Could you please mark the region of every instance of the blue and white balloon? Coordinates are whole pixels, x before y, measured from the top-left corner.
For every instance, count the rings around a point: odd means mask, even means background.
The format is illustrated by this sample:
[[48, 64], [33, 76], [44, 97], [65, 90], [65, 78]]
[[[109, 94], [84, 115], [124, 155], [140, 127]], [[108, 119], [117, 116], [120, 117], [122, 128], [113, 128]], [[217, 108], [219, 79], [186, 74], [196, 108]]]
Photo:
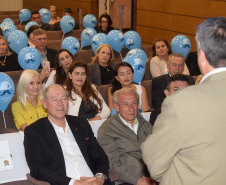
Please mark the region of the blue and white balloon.
[[126, 56], [135, 56], [139, 58], [146, 64], [146, 63], [148, 59], [146, 53], [141, 49], [133, 49], [129, 51]]
[[18, 54], [19, 54], [20, 50], [27, 46], [28, 44], [28, 39], [27, 35], [22, 31], [20, 30], [16, 30], [14, 31], [9, 35], [8, 39], [8, 43], [11, 49]]
[[86, 28], [94, 28], [96, 25], [97, 24], [97, 20], [95, 16], [91, 14], [86, 15], [83, 19], [83, 26]]
[[1, 22], [4, 23], [11, 24], [15, 25], [14, 21], [10, 18], [6, 18]]
[[174, 37], [171, 42], [172, 49], [173, 53], [179, 53], [183, 55], [185, 59], [189, 53], [191, 49], [191, 43], [189, 39], [189, 38], [184, 35], [178, 35]]
[[30, 10], [26, 9], [22, 9], [19, 14], [19, 18], [21, 22], [24, 22], [29, 20], [31, 16], [31, 14]]
[[121, 52], [122, 49], [124, 44], [124, 37], [122, 32], [118, 30], [113, 30], [108, 33], [108, 38], [110, 46], [114, 49], [112, 50], [114, 50], [118, 52]]
[[41, 22], [46, 23], [48, 24], [51, 18], [51, 14], [49, 10], [45, 8], [43, 8], [39, 10], [39, 13], [41, 17]]
[[39, 68], [41, 61], [41, 56], [38, 50], [32, 47], [27, 47], [23, 48], [19, 53], [18, 56], [18, 60], [19, 64], [24, 70], [28, 69], [37, 70]]
[[135, 56], [131, 55], [132, 56], [128, 56], [123, 59], [123, 62], [127, 62], [128, 63], [132, 66], [134, 70], [134, 74], [133, 81], [137, 83], [141, 82], [144, 76], [145, 70], [145, 63], [139, 58]]
[[14, 31], [18, 29], [17, 28], [15, 25], [11, 24], [8, 24], [2, 27], [3, 36], [8, 40], [9, 35]]
[[14, 95], [15, 91], [15, 86], [12, 79], [7, 74], [0, 72], [0, 111], [4, 111], [6, 110]]
[[92, 28], [87, 28], [84, 30], [83, 31], [81, 35], [81, 46], [83, 47], [91, 45], [92, 40], [94, 36], [95, 35], [97, 34], [96, 30]]
[[27, 23], [25, 27], [25, 31], [27, 32], [30, 27], [34, 25], [40, 26], [39, 25], [37, 22], [31, 21]]
[[92, 49], [94, 53], [95, 55], [96, 53], [96, 52], [99, 46], [101, 46], [103, 44], [109, 44], [108, 38], [106, 34], [102, 33], [99, 33], [95, 35], [92, 40], [91, 45]]
[[129, 31], [125, 33], [124, 36], [125, 44], [126, 48], [130, 50], [133, 49], [137, 48], [141, 48], [141, 38], [139, 34], [137, 32], [133, 31]]
[[66, 49], [73, 55], [74, 55], [78, 52], [80, 48], [80, 44], [79, 41], [74, 37], [70, 36], [66, 38], [65, 38], [62, 43], [61, 45], [61, 49]]
[[67, 15], [63, 17], [60, 22], [60, 26], [63, 33], [68, 33], [68, 32], [72, 31], [75, 26], [75, 21], [73, 17], [68, 15]]

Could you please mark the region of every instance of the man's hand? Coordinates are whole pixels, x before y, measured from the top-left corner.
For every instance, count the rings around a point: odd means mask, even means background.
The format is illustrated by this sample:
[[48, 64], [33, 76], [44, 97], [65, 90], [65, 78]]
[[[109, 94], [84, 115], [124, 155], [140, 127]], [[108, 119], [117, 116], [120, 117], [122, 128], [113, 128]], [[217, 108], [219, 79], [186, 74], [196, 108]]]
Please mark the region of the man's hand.
[[90, 181], [90, 184], [93, 185], [103, 185], [104, 184], [104, 180], [102, 178], [98, 177], [92, 178], [94, 177], [80, 177], [82, 181], [83, 180], [88, 180], [92, 179], [94, 180]]
[[75, 185], [92, 185], [92, 182], [96, 180], [96, 178], [86, 177], [81, 177], [81, 180], [74, 180], [76, 181], [72, 184]]
[[141, 177], [143, 178], [139, 178], [137, 185], [157, 185], [156, 181], [150, 177]]
[[40, 74], [40, 78], [42, 82], [49, 74], [48, 71], [48, 68], [46, 67], [44, 68], [43, 68]]

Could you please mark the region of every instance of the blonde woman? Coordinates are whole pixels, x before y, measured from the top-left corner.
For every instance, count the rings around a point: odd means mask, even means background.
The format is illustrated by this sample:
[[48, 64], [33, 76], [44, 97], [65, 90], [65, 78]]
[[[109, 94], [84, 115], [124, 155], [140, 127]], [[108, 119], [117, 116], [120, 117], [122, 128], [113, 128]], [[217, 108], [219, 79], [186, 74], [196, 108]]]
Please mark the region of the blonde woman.
[[46, 110], [43, 106], [41, 101], [43, 98], [43, 92], [41, 82], [41, 80], [38, 72], [33, 70], [25, 70], [21, 75], [17, 87], [17, 95], [18, 99], [17, 102], [13, 103], [12, 106], [12, 111], [17, 129], [23, 131], [26, 127], [34, 122], [39, 119], [47, 116], [47, 114]]
[[95, 55], [92, 61], [92, 63], [88, 64], [90, 68], [90, 82], [94, 84], [99, 86], [101, 85], [110, 84], [110, 83], [114, 76], [114, 67], [115, 67], [117, 63], [114, 60], [114, 54], [113, 50], [110, 45], [106, 44], [102, 44], [97, 50]]

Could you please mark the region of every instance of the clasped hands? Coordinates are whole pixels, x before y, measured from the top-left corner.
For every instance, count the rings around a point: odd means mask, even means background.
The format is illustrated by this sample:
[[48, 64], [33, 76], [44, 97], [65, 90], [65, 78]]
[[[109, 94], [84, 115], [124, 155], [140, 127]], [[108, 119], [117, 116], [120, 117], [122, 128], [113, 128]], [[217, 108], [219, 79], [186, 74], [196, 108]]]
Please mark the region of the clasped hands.
[[104, 184], [104, 180], [102, 178], [98, 177], [80, 177], [81, 180], [76, 180], [73, 185], [102, 185]]

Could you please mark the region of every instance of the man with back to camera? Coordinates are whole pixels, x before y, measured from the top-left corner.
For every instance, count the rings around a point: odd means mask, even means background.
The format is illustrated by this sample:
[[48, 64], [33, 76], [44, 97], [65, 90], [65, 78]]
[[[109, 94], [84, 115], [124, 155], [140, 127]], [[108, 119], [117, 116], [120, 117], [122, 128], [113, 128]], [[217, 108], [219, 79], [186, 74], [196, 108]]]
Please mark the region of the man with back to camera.
[[50, 25], [46, 23], [42, 23], [41, 21], [41, 17], [38, 11], [33, 11], [31, 15], [31, 21], [33, 21], [39, 24], [39, 27], [44, 30], [49, 31], [51, 30], [51, 26]]
[[46, 88], [42, 105], [48, 110], [48, 116], [35, 122], [26, 128], [24, 134], [24, 139], [25, 155], [30, 171], [31, 176], [39, 180], [46, 181], [54, 185], [81, 185], [85, 184], [90, 185], [98, 185], [111, 184], [107, 177], [109, 166], [107, 156], [99, 145], [87, 120], [81, 117], [77, 117], [65, 115], [67, 113], [68, 103], [68, 97], [64, 88], [56, 83]]
[[[167, 83], [167, 87], [164, 91], [165, 96], [167, 97], [171, 94], [179, 90], [180, 89], [182, 89], [188, 86], [189, 86], [190, 81], [190, 77], [188, 75], [180, 74], [176, 74], [172, 76], [171, 76], [168, 81]], [[161, 109], [157, 109], [153, 111], [152, 111], [150, 115], [150, 119], [149, 121], [153, 126], [157, 117], [161, 112]]]
[[141, 146], [144, 160], [147, 165], [152, 177], [163, 185], [211, 185], [215, 184], [220, 185], [225, 185], [226, 179], [226, 141], [226, 136], [225, 132], [226, 128], [225, 120], [226, 104], [226, 97], [225, 99], [226, 90], [226, 18], [223, 17], [209, 18], [199, 25], [196, 32], [196, 38], [198, 53], [198, 64], [201, 72], [204, 76], [199, 85], [188, 87], [182, 90], [178, 93], [174, 93], [165, 100], [162, 106], [162, 113], [159, 115], [153, 128], [153, 132]]
[[[167, 87], [167, 82], [170, 77], [176, 74], [182, 74], [182, 73], [184, 70], [185, 59], [184, 59], [183, 55], [182, 55], [178, 53], [174, 53], [170, 55], [169, 54], [167, 67], [169, 72], [169, 73], [152, 79], [152, 104], [154, 109], [158, 109], [160, 108], [162, 103], [166, 96], [165, 97], [164, 91]], [[190, 85], [194, 85], [195, 83], [193, 78], [189, 76], [190, 80]]]
[[140, 144], [145, 141], [148, 135], [151, 134], [151, 129], [152, 127], [150, 123], [146, 121], [138, 111], [139, 100], [139, 96], [136, 91], [130, 88], [123, 88], [113, 93], [113, 97], [114, 105], [118, 113], [106, 120], [98, 130], [98, 135], [97, 139], [99, 143], [104, 150], [108, 157], [110, 165], [110, 168], [114, 169], [119, 175], [119, 179], [120, 183], [132, 184], [143, 185], [149, 185], [153, 182], [142, 159], [142, 156], [140, 148]]

